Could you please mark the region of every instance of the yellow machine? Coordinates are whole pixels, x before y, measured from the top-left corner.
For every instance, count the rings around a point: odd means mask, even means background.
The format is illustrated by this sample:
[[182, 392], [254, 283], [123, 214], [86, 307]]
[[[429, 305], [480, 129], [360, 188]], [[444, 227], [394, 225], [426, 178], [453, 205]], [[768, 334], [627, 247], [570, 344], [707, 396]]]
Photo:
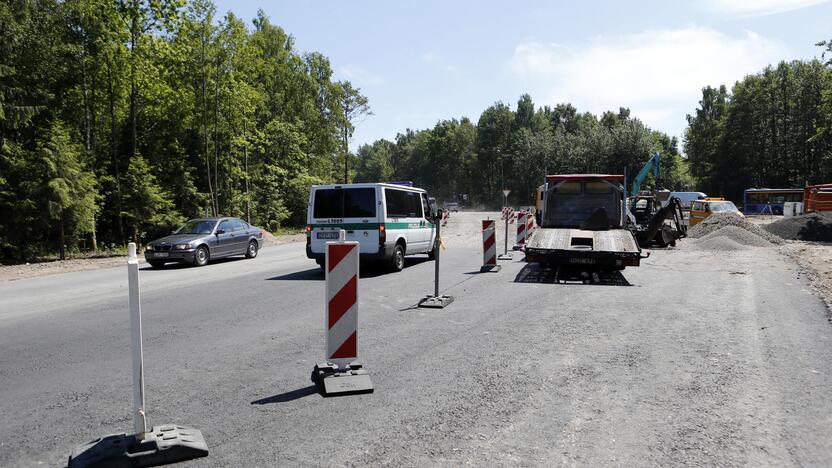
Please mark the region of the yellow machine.
[[731, 213], [741, 217], [745, 217], [732, 202], [721, 198], [710, 197], [699, 200], [692, 201], [690, 211], [689, 227], [692, 227], [715, 213]]

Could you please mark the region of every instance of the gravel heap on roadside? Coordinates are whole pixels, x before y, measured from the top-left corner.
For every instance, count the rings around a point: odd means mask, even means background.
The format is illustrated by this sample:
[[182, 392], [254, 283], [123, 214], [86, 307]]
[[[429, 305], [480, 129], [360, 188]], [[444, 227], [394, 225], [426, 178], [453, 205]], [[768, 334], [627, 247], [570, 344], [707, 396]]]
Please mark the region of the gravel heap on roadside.
[[698, 241], [700, 244], [711, 239], [722, 238], [728, 239], [740, 245], [746, 246], [767, 247], [771, 247], [773, 243], [754, 233], [737, 226], [729, 225], [718, 229], [708, 234], [701, 237]]
[[706, 250], [717, 252], [725, 252], [743, 250], [747, 250], [749, 247], [738, 242], [726, 236], [717, 235], [707, 238], [702, 238], [696, 241], [696, 247]]
[[[753, 246], [761, 246], [758, 238], [773, 244], [783, 244], [783, 239], [769, 232], [739, 216], [728, 213], [721, 213], [710, 216], [687, 231], [687, 236], [694, 239], [699, 239], [714, 233], [719, 236], [725, 236], [729, 238], [740, 245]], [[728, 227], [737, 228], [719, 232]]]
[[832, 242], [832, 212], [822, 212], [820, 213], [813, 213], [790, 217], [785, 217], [782, 219], [764, 226], [766, 230], [785, 239], [811, 241]]

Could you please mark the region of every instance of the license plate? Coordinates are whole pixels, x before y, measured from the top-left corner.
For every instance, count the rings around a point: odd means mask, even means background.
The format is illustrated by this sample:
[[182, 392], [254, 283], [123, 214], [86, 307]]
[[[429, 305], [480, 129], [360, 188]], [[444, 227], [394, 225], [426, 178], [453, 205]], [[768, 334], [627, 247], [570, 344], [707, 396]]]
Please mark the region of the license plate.
[[338, 239], [339, 235], [340, 234], [336, 231], [332, 231], [334, 232], [318, 232], [317, 234], [317, 238], [320, 239]]
[[569, 263], [576, 264], [595, 264], [596, 260], [592, 258], [571, 258]]
[[165, 252], [156, 252], [158, 253], [154, 253], [154, 257], [157, 258], [161, 258], [168, 257], [169, 255], [169, 253]]

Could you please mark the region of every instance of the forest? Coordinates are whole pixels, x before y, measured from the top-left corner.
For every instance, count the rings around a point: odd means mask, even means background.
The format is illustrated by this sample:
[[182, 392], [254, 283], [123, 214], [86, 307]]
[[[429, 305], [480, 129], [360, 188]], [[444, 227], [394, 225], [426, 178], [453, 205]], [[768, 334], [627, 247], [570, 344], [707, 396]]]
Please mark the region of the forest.
[[0, 262], [33, 259], [48, 255], [117, 248], [129, 241], [145, 242], [189, 218], [207, 215], [237, 216], [272, 232], [304, 225], [309, 185], [339, 182], [410, 180], [443, 201], [467, 201], [472, 207], [499, 208], [502, 188], [511, 189], [510, 204], [529, 205], [545, 173], [586, 172], [636, 173], [654, 151], [663, 153], [663, 186], [672, 189], [696, 189], [734, 198], [745, 187], [798, 185], [832, 179], [832, 81], [829, 64], [816, 61], [782, 63], [739, 81], [731, 89], [704, 87], [702, 100], [692, 116], [683, 142], [646, 126], [625, 107], [594, 116], [567, 103], [536, 105], [526, 93], [513, 105], [496, 101], [474, 121], [466, 117], [443, 119], [428, 129], [403, 129], [392, 141], [383, 139], [349, 150], [356, 125], [372, 114], [371, 103], [353, 83], [335, 78], [331, 61], [318, 52], [298, 52], [293, 36], [260, 12], [249, 24], [232, 13], [220, 15], [211, 0], [0, 0]]

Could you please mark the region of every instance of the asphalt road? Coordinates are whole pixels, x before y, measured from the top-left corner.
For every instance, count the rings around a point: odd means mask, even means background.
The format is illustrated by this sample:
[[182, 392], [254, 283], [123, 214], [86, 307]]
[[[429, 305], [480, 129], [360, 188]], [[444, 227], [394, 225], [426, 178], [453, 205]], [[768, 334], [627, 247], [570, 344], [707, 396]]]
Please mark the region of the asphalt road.
[[[302, 243], [266, 248], [256, 260], [228, 260], [200, 268], [142, 269], [146, 386], [149, 424], [181, 423], [203, 430], [211, 455], [184, 466], [398, 465], [590, 465], [656, 466], [679, 465], [832, 465], [832, 336], [826, 310], [792, 262], [771, 248], [718, 255], [685, 248], [655, 252], [649, 260], [597, 285], [551, 284], [551, 277], [515, 257], [501, 272], [478, 274], [482, 253], [468, 241], [478, 234], [449, 233], [449, 249], [442, 254], [442, 288], [457, 300], [444, 311], [412, 308], [432, 287], [434, 264], [422, 256], [411, 259], [403, 272], [394, 274], [365, 268], [360, 283], [359, 351], [377, 389], [374, 394], [323, 399], [310, 385], [310, 370], [323, 357], [323, 273], [304, 255]], [[0, 466], [60, 466], [76, 444], [111, 433], [129, 431], [132, 427], [126, 267], [0, 283]], [[479, 217], [461, 214], [451, 222], [475, 228]]]

